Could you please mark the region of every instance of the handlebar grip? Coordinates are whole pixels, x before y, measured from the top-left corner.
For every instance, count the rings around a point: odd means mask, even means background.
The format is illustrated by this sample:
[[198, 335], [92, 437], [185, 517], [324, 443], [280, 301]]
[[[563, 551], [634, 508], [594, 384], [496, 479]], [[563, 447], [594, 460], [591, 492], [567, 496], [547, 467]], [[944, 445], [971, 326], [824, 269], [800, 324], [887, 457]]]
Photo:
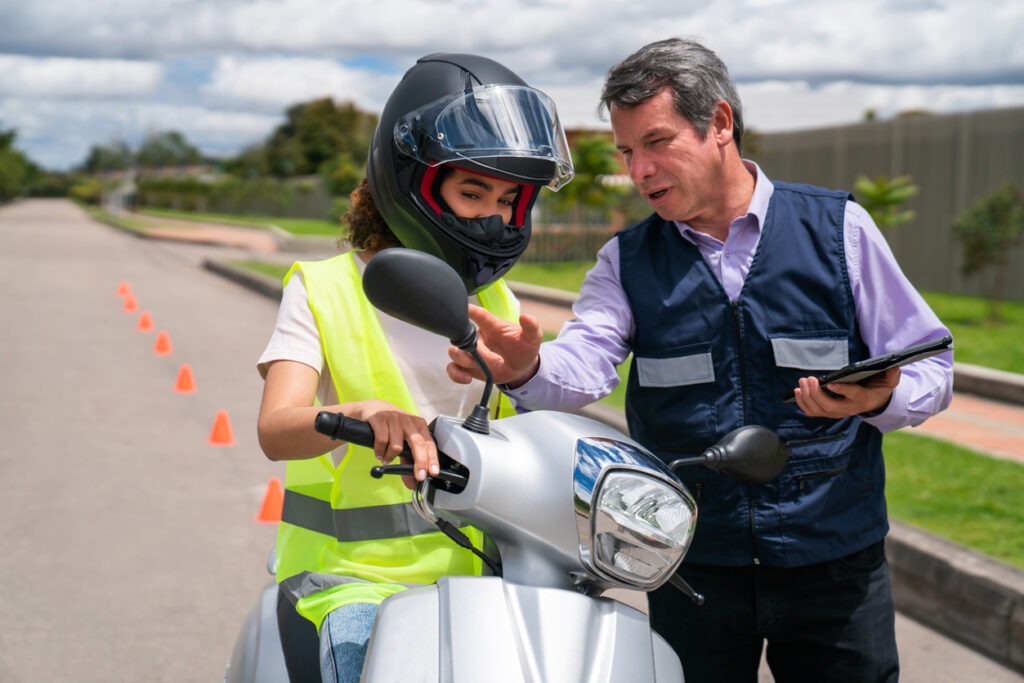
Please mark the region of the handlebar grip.
[[375, 439], [373, 429], [367, 422], [346, 416], [340, 413], [333, 413], [326, 411], [320, 411], [315, 419], [314, 428], [317, 432], [337, 440], [341, 440], [373, 449]]

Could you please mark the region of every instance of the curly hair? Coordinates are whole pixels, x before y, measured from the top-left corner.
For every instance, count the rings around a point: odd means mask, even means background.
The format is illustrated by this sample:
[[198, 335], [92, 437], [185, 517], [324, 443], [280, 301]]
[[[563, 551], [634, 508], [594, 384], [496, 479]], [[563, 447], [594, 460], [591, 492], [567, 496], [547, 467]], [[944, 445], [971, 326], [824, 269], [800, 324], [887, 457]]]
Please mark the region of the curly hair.
[[344, 240], [357, 249], [371, 251], [378, 251], [386, 248], [402, 246], [381, 215], [370, 193], [367, 179], [363, 178], [359, 185], [351, 194], [351, 206], [342, 217]]

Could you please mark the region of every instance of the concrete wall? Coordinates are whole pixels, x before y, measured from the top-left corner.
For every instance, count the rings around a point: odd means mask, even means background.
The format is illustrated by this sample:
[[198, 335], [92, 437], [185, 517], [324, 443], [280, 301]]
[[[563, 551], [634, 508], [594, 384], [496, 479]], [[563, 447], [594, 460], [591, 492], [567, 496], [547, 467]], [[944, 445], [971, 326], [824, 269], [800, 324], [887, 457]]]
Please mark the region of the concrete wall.
[[[774, 179], [816, 184], [834, 188], [852, 189], [858, 174], [870, 177], [909, 175], [920, 190], [906, 205], [917, 214], [914, 220], [889, 230], [887, 238], [907, 276], [920, 289], [984, 296], [985, 292], [978, 276], [968, 279], [961, 275], [961, 248], [950, 227], [954, 219], [977, 200], [1009, 179], [1024, 187], [1024, 107], [946, 115], [931, 115], [796, 132], [759, 135], [755, 160]], [[1024, 301], [1024, 244], [1009, 254], [1005, 297]]]

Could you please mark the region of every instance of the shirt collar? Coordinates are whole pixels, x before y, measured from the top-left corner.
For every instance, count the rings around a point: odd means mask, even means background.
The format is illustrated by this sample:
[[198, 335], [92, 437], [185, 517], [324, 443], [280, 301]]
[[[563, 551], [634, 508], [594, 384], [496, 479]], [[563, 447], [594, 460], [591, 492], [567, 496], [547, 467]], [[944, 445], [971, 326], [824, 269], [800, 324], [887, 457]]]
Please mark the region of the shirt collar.
[[[774, 187], [772, 183], [755, 162], [747, 160], [743, 160], [744, 165], [755, 178], [755, 187], [745, 216], [735, 219], [744, 222], [758, 232], [762, 229]], [[717, 241], [705, 234], [695, 230], [685, 222], [674, 221], [683, 237], [695, 244], [703, 240]]]

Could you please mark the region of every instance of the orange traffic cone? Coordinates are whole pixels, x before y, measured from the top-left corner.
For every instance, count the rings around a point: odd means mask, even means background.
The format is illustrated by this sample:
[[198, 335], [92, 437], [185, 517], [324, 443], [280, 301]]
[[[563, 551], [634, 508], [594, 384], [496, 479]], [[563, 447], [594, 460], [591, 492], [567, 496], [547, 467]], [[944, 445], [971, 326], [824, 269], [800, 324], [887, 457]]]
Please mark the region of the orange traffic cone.
[[138, 304], [136, 298], [130, 292], [124, 296], [123, 310], [130, 313], [135, 312], [138, 308]]
[[268, 482], [265, 493], [259, 512], [257, 513], [256, 520], [265, 523], [278, 523], [281, 519], [284, 493], [282, 484], [279, 478], [273, 476]]
[[143, 311], [140, 315], [138, 320], [137, 329], [141, 331], [146, 332], [153, 330], [154, 326], [151, 314], [147, 311]]
[[217, 412], [212, 429], [209, 436], [208, 443], [211, 445], [221, 445], [228, 446], [236, 444], [235, 442], [227, 411], [222, 409]]
[[123, 297], [131, 294], [131, 289], [129, 284], [125, 281], [121, 281], [118, 286], [117, 291], [118, 296]]
[[187, 363], [180, 366], [174, 389], [178, 393], [195, 393], [196, 387], [192, 369]]
[[158, 333], [153, 350], [157, 355], [169, 355], [172, 351], [172, 347], [169, 335], [165, 330]]

